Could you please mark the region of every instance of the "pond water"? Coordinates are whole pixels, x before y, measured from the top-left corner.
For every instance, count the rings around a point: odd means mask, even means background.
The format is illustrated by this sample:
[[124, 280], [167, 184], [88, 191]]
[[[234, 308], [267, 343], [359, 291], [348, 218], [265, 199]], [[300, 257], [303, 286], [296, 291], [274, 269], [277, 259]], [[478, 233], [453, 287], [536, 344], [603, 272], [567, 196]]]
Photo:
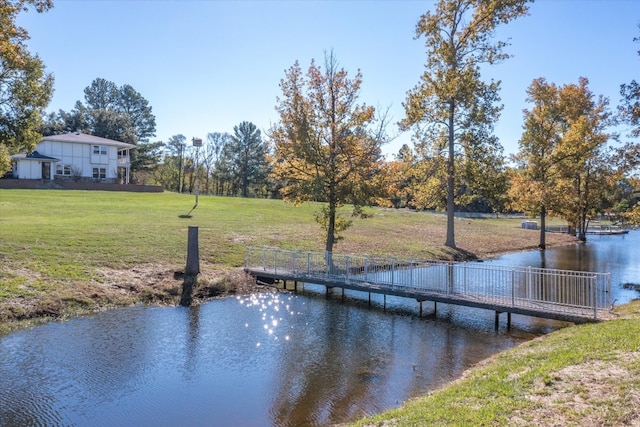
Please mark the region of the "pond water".
[[546, 251], [528, 251], [508, 254], [487, 262], [501, 265], [516, 266], [525, 266], [571, 270], [605, 272], [611, 273], [612, 301], [615, 300], [615, 304], [623, 304], [640, 297], [640, 293], [632, 289], [625, 288], [625, 284], [640, 284], [640, 230], [632, 230], [628, 234], [612, 235], [587, 235], [587, 243], [554, 248]]
[[[198, 307], [134, 307], [115, 310], [62, 323], [52, 323], [0, 337], [0, 426], [105, 426], [124, 425], [147, 426], [203, 425], [222, 426], [317, 426], [350, 421], [391, 408], [460, 376], [462, 372], [482, 359], [564, 325], [558, 322], [513, 316], [512, 331], [494, 331], [492, 311], [438, 305], [437, 317], [430, 315], [429, 303], [425, 303], [425, 317], [419, 318], [416, 301], [387, 297], [385, 311], [381, 296], [373, 296], [373, 307], [369, 308], [366, 294], [348, 293], [344, 302], [337, 293], [326, 299], [323, 287], [308, 285], [300, 293], [268, 293], [213, 301]], [[613, 295], [620, 303], [638, 296], [638, 292], [625, 290], [621, 283], [640, 281], [637, 257], [638, 231], [624, 236], [596, 236], [588, 244], [550, 250], [542, 258], [539, 251], [517, 253], [490, 261], [504, 265], [526, 265], [573, 269], [578, 265], [612, 272]], [[574, 258], [574, 267], [564, 264]]]

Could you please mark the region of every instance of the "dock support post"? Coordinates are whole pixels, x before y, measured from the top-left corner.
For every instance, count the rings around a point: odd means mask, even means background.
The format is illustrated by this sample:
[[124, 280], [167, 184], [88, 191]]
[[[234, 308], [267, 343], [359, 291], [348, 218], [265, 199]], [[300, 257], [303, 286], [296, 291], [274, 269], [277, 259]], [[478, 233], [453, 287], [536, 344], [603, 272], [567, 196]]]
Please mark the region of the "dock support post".
[[499, 318], [500, 312], [496, 311], [495, 314], [495, 331], [498, 331], [499, 329]]
[[297, 288], [298, 284], [297, 280], [295, 281], [294, 282], [294, 292], [297, 292]]
[[434, 301], [434, 317], [437, 317], [437, 303], [438, 302]]
[[199, 261], [198, 236], [198, 226], [188, 226], [187, 258], [181, 296], [180, 305], [183, 306], [190, 306], [192, 302], [192, 298], [193, 288], [197, 281], [197, 276], [200, 272]]
[[386, 311], [386, 294], [383, 294], [383, 310]]
[[371, 306], [371, 294], [369, 291], [368, 296], [368, 303], [370, 309]]
[[344, 288], [340, 288], [342, 289], [341, 299], [343, 303], [344, 302], [345, 296], [345, 290]]
[[422, 318], [423, 306], [422, 301], [419, 301], [419, 317]]
[[507, 330], [510, 331], [511, 327], [511, 312], [508, 312], [507, 315]]

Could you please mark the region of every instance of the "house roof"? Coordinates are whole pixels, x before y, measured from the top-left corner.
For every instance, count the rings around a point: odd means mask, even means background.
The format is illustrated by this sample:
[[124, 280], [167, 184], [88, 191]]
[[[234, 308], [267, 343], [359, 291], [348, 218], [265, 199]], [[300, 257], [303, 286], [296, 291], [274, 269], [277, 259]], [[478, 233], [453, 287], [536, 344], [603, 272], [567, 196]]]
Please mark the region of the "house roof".
[[11, 159], [16, 160], [28, 160], [39, 161], [46, 160], [54, 162], [58, 162], [61, 160], [59, 159], [40, 154], [37, 150], [33, 152], [28, 154], [19, 154], [13, 155], [12, 154]]
[[130, 144], [119, 141], [76, 132], [77, 133], [69, 133], [57, 135], [46, 136], [42, 138], [42, 141], [67, 142], [74, 143], [78, 143], [96, 145], [115, 146], [119, 148], [126, 149], [135, 148], [135, 145]]

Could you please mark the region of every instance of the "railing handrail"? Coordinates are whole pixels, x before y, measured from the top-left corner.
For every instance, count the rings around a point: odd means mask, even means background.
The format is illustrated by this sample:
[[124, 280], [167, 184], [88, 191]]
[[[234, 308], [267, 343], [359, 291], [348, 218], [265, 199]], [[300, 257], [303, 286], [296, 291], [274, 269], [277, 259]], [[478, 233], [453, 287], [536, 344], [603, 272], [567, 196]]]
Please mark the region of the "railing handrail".
[[[599, 276], [610, 275], [610, 273], [561, 269], [545, 268], [529, 266], [510, 266], [498, 264], [494, 264], [486, 265], [481, 262], [467, 261], [458, 261], [418, 259], [412, 258], [404, 259], [396, 257], [387, 257], [379, 255], [355, 254], [344, 254], [332, 252], [331, 258], [335, 260], [342, 258], [353, 260], [353, 259], [372, 260], [383, 260], [382, 264], [411, 265], [418, 266], [423, 264], [436, 265], [464, 265], [480, 269], [511, 271], [510, 270], [539, 272], [551, 274], [556, 273], [560, 274], [564, 273], [579, 276]], [[256, 247], [246, 247], [246, 254], [250, 251], [273, 251], [282, 253], [319, 255], [326, 258], [327, 252], [309, 251], [305, 251], [290, 249], [283, 249], [275, 247], [265, 247], [260, 248]], [[246, 263], [249, 259], [245, 256], [245, 267], [249, 267]]]
[[529, 306], [540, 303], [553, 305], [552, 310], [564, 310], [567, 306], [592, 310], [596, 318], [598, 309], [608, 309], [610, 305], [610, 273], [539, 268], [535, 267], [507, 266], [469, 262], [406, 259], [373, 255], [360, 255], [306, 251], [268, 247], [247, 247], [245, 255], [245, 269], [271, 270], [275, 275], [289, 273], [300, 279], [328, 279], [350, 283], [375, 283], [394, 290], [405, 289], [425, 291], [461, 296], [482, 296], [488, 299], [498, 299], [508, 297], [514, 305]]

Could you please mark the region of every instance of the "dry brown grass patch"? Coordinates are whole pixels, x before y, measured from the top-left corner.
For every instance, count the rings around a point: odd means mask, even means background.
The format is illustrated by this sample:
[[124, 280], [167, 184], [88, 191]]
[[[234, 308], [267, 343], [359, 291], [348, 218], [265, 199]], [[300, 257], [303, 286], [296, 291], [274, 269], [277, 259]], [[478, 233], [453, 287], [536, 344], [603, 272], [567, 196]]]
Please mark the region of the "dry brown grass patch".
[[640, 370], [640, 352], [631, 352], [618, 355], [617, 359], [611, 361], [593, 360], [577, 365], [569, 366], [549, 375], [547, 380], [542, 380], [536, 385], [533, 394], [524, 397], [533, 403], [533, 410], [517, 411], [512, 421], [514, 425], [575, 426], [600, 426], [606, 424], [605, 420], [618, 420], [612, 425], [623, 426], [640, 426], [640, 384], [636, 381]]

